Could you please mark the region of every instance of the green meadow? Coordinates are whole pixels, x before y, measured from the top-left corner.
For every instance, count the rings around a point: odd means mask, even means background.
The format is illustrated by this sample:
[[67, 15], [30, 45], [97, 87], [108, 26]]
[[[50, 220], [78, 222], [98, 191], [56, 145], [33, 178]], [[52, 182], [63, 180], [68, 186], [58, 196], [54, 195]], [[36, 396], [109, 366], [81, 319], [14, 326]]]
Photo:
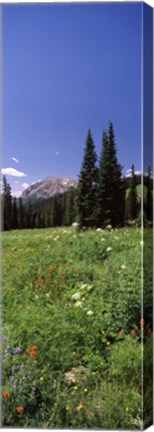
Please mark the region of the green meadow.
[[141, 229], [136, 227], [115, 229], [78, 231], [76, 227], [68, 227], [4, 232], [2, 242], [2, 269], [3, 293], [2, 297], [3, 333], [1, 340], [3, 349], [2, 370], [3, 426], [53, 428], [113, 428], [138, 429], [142, 427], [141, 416], [142, 403], [141, 396], [141, 334], [143, 327], [141, 312]]

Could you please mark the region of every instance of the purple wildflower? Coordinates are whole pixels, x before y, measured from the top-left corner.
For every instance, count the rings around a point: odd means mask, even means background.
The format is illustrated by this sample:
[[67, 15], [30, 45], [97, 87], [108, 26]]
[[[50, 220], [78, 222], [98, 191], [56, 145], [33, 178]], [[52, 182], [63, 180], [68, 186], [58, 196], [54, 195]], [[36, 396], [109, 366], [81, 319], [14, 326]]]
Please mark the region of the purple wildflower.
[[22, 369], [24, 369], [24, 364], [22, 363], [20, 367]]
[[10, 384], [13, 384], [14, 382], [14, 376], [11, 376], [10, 379]]
[[13, 352], [13, 354], [20, 354], [21, 352], [21, 348], [20, 347], [16, 347]]

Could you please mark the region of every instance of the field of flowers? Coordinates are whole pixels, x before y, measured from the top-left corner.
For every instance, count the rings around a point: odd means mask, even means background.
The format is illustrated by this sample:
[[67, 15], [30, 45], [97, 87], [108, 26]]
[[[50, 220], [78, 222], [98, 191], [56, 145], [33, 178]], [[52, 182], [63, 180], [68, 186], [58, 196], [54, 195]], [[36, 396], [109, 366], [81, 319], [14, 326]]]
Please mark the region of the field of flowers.
[[2, 276], [3, 284], [2, 308], [3, 316], [3, 331], [1, 337], [1, 345], [3, 350], [2, 369], [2, 400], [3, 422], [5, 426], [52, 428], [117, 428], [139, 429], [141, 425], [141, 334], [143, 330], [143, 321], [141, 315], [141, 233], [139, 228], [127, 228], [79, 232], [75, 226], [70, 228], [42, 229], [4, 232], [2, 244], [3, 272]]

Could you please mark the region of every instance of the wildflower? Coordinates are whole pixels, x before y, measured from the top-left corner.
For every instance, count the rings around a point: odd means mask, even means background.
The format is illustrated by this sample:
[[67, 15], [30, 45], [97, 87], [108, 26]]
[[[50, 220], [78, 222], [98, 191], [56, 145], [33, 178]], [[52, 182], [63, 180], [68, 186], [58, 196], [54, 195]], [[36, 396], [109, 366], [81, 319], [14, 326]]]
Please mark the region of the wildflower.
[[9, 398], [10, 394], [6, 389], [2, 394], [3, 398], [5, 399]]
[[107, 230], [111, 231], [112, 227], [112, 225], [108, 224], [106, 227]]
[[44, 377], [42, 375], [40, 378], [40, 381], [43, 381], [44, 379]]
[[30, 350], [34, 351], [32, 350], [37, 350], [38, 348], [38, 347], [34, 345], [30, 347]]
[[77, 301], [75, 304], [76, 307], [82, 307], [82, 302], [81, 301]]
[[130, 334], [132, 337], [137, 336], [137, 333], [135, 329], [131, 329], [130, 332]]
[[126, 269], [126, 265], [122, 264], [121, 267], [121, 269]]
[[81, 403], [77, 406], [76, 411], [79, 412], [81, 412], [79, 411], [83, 408], [83, 404]]
[[112, 247], [109, 247], [105, 250], [108, 252], [110, 252], [112, 249]]
[[86, 288], [87, 286], [87, 284], [83, 284], [83, 282], [80, 287], [82, 289]]
[[88, 391], [87, 387], [86, 389], [85, 387], [84, 392], [87, 393]]
[[87, 313], [88, 317], [89, 316], [93, 315], [93, 311], [92, 310], [88, 310]]
[[13, 384], [14, 382], [14, 376], [11, 376], [10, 379], [10, 384]]
[[69, 406], [67, 404], [65, 408], [67, 412], [68, 410], [69, 412]]
[[123, 335], [123, 330], [121, 330], [117, 333], [120, 335]]
[[18, 347], [14, 349], [13, 354], [20, 354], [21, 353], [21, 349], [22, 348]]
[[80, 299], [80, 294], [81, 293], [77, 292], [72, 295], [72, 299], [76, 300]]
[[16, 410], [18, 413], [22, 413], [24, 409], [23, 406], [18, 406], [16, 409]]
[[28, 356], [24, 353], [22, 356], [23, 359], [27, 357]]
[[73, 389], [73, 390], [77, 391], [75, 390], [78, 390], [78, 386], [74, 386]]
[[40, 284], [44, 284], [44, 280], [43, 279], [39, 279], [38, 282]]
[[128, 412], [129, 411], [129, 407], [127, 405], [125, 408], [125, 412]]

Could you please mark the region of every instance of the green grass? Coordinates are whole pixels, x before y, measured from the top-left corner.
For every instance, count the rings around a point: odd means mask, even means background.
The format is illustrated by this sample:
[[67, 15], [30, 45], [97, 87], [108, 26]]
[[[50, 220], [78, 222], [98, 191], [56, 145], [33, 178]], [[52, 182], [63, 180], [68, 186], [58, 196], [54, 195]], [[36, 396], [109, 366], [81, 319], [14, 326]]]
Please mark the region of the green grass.
[[2, 366], [3, 384], [3, 425], [8, 426], [15, 426], [53, 428], [137, 428], [141, 428], [141, 348], [140, 341], [141, 265], [141, 237], [139, 228], [125, 228], [111, 231], [103, 230], [80, 232], [73, 227], [65, 228], [4, 232], [3, 237], [3, 332], [4, 338], [3, 347], [4, 353]]

